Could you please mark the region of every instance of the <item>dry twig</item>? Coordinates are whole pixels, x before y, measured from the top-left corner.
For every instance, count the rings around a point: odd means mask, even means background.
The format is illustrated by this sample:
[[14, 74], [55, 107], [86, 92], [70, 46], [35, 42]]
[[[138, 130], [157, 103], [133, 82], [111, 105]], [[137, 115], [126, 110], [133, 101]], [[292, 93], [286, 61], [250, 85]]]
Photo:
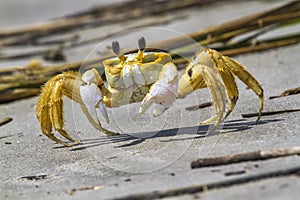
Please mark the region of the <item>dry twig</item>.
[[[294, 44], [300, 42], [300, 34], [296, 34], [291, 36], [286, 36], [260, 41], [252, 42], [259, 34], [287, 25], [299, 22], [300, 12], [300, 1], [294, 1], [282, 6], [218, 25], [210, 27], [201, 31], [189, 34], [190, 37], [197, 41], [201, 45], [207, 45], [223, 41], [223, 45], [216, 48], [225, 55], [231, 55], [274, 48]], [[78, 70], [84, 62], [79, 60], [78, 62], [68, 63], [64, 65], [59, 65], [46, 67], [28, 68], [29, 67], [18, 68], [0, 69], [0, 91], [2, 99], [0, 97], [0, 103], [8, 102], [14, 100], [30, 96], [36, 95], [38, 88], [48, 80], [55, 75], [63, 71], [72, 70]], [[74, 27], [82, 27], [86, 25], [92, 28], [94, 24], [90, 21], [97, 20], [102, 17], [107, 17], [112, 10], [108, 9], [104, 14], [96, 10], [52, 21], [43, 25], [22, 28], [22, 29], [6, 31], [0, 31], [0, 38], [5, 39], [15, 38], [17, 40], [29, 34], [34, 38], [38, 38], [39, 34], [46, 35], [73, 30]], [[175, 64], [182, 64], [188, 61], [179, 56], [192, 57], [194, 53], [192, 44], [185, 44], [186, 40], [181, 38], [175, 38], [170, 40], [165, 41], [152, 45], [160, 49], [170, 49]], [[177, 4], [171, 4], [167, 1], [162, 1], [165, 7], [160, 5], [156, 12], [162, 13], [168, 10], [176, 10], [194, 5], [199, 5], [199, 1], [192, 0], [187, 2], [176, 0]], [[102, 60], [113, 55], [103, 55], [98, 59], [85, 61], [86, 69], [94, 67], [103, 72]], [[146, 6], [138, 7], [153, 1], [139, 1], [135, 0], [136, 5], [129, 10], [133, 18], [142, 14], [146, 16], [145, 12], [133, 12], [140, 9], [145, 10]], [[259, 33], [256, 33], [245, 40], [234, 42], [230, 42], [232, 38], [247, 33], [252, 32], [257, 29]], [[122, 16], [125, 7], [122, 3], [123, 7], [118, 5], [121, 15], [113, 8], [113, 12], [118, 14], [114, 20], [118, 21], [118, 17]], [[103, 22], [95, 23], [100, 26]], [[36, 54], [31, 51], [30, 55]], [[18, 57], [23, 55], [14, 55]], [[132, 6], [132, 2], [128, 5]], [[146, 12], [151, 9], [146, 9]]]
[[190, 111], [197, 110], [203, 108], [210, 107], [212, 104], [212, 102], [205, 102], [207, 103], [203, 103], [195, 106], [186, 107], [186, 110]]
[[[263, 112], [262, 111], [261, 116], [265, 116], [274, 115], [286, 113], [295, 112], [299, 112], [300, 110], [300, 109], [289, 109], [285, 110], [275, 111]], [[257, 117], [260, 114], [256, 112], [257, 113], [242, 114], [242, 117], [245, 118]]]
[[269, 99], [273, 99], [282, 97], [290, 95], [299, 94], [300, 92], [300, 87], [296, 88], [286, 90], [279, 95], [277, 96], [273, 96], [269, 97]]
[[[5, 30], [0, 31], [0, 39], [9, 39], [19, 37], [19, 42], [15, 41], [15, 44], [19, 44], [20, 40], [35, 43], [36, 39], [50, 35], [63, 33], [80, 29], [101, 26], [114, 23], [136, 19], [149, 16], [163, 14], [167, 11], [175, 11], [194, 6], [204, 6], [221, 0], [193, 0], [183, 1], [181, 0], [165, 1], [147, 0], [149, 1], [132, 0], [129, 1], [107, 6], [99, 7], [95, 7], [89, 10], [67, 16], [62, 18], [58, 18], [47, 22], [30, 26], [18, 28], [17, 29]], [[14, 43], [9, 43], [1, 42], [0, 46]]]
[[45, 179], [50, 175], [46, 174], [41, 174], [43, 175], [37, 175], [27, 176], [23, 176], [18, 179], [22, 179], [27, 180], [34, 181], [42, 179]]
[[12, 121], [14, 119], [10, 117], [6, 117], [0, 120], [0, 127]]
[[184, 187], [177, 188], [165, 190], [159, 190], [148, 192], [138, 194], [134, 194], [117, 198], [114, 199], [119, 200], [125, 200], [129, 199], [140, 200], [159, 199], [171, 197], [175, 198], [181, 195], [190, 195], [203, 193], [209, 190], [224, 188], [231, 187], [239, 184], [248, 183], [255, 183], [259, 180], [264, 180], [270, 178], [278, 177], [282, 177], [299, 174], [300, 169], [299, 165], [295, 167], [292, 167], [284, 169], [279, 169], [257, 174], [245, 175], [241, 177], [229, 179], [221, 180], [204, 184], [195, 184]]
[[238, 154], [229, 155], [220, 157], [204, 158], [196, 160], [191, 163], [191, 167], [192, 169], [196, 168], [212, 166], [224, 165], [229, 164], [247, 161], [263, 160], [287, 156], [296, 155], [300, 155], [300, 146], [296, 146], [296, 147], [283, 148], [279, 149], [269, 150], [256, 151]]
[[77, 191], [93, 190], [99, 190], [103, 188], [105, 186], [99, 185], [101, 186], [90, 186], [79, 188], [75, 188], [65, 192], [67, 193], [65, 194], [72, 195]]

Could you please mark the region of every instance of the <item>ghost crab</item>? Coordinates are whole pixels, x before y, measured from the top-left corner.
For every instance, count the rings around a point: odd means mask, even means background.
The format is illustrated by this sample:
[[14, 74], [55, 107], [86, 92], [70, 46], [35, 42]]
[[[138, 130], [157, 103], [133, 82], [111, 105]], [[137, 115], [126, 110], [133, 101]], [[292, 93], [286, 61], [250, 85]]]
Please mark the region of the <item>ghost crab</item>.
[[[47, 82], [44, 87], [36, 107], [36, 115], [40, 123], [42, 133], [52, 140], [63, 145], [68, 146], [79, 142], [71, 137], [64, 129], [63, 108], [63, 101], [62, 96], [64, 95], [79, 103], [84, 113], [95, 128], [109, 135], [113, 135], [117, 134], [102, 127], [96, 111], [98, 108], [105, 119], [109, 122], [109, 120], [106, 108], [116, 107], [135, 102], [141, 102], [139, 113], [144, 113], [153, 103], [155, 107], [153, 114], [155, 116], [161, 115], [178, 97], [182, 98], [198, 89], [207, 87], [210, 91], [216, 113], [217, 114], [201, 123], [207, 124], [214, 122], [214, 128], [233, 111], [239, 96], [237, 87], [234, 76], [235, 75], [258, 95], [260, 99], [260, 104], [259, 113], [261, 114], [264, 102], [263, 95], [263, 89], [255, 78], [240, 64], [236, 61], [212, 49], [204, 49], [198, 52], [186, 68], [181, 78], [178, 78], [178, 74], [176, 66], [172, 62], [172, 58], [168, 53], [160, 52], [145, 52], [146, 43], [143, 37], [138, 40], [138, 45], [139, 49], [137, 53], [127, 54], [120, 54], [119, 42], [112, 42], [112, 50], [118, 56], [103, 61], [108, 88], [106, 87], [102, 79], [95, 68], [81, 74], [77, 72], [65, 72], [54, 77]], [[72, 143], [66, 143], [54, 136], [53, 129], [72, 142]], [[225, 111], [226, 99], [226, 90], [230, 103], [226, 115], [223, 117]]]

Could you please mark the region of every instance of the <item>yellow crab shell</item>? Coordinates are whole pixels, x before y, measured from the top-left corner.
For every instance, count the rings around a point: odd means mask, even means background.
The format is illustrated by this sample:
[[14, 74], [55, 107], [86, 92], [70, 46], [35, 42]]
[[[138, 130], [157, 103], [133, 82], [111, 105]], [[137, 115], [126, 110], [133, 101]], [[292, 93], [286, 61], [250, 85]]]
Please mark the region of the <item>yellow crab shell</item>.
[[107, 82], [111, 88], [119, 89], [126, 88], [126, 84], [124, 84], [123, 75], [125, 74], [123, 69], [127, 68], [131, 69], [135, 66], [139, 66], [138, 67], [146, 82], [146, 85], [150, 85], [157, 81], [161, 70], [164, 65], [172, 60], [171, 56], [169, 54], [161, 52], [153, 53], [154, 52], [149, 53], [145, 52], [142, 59], [137, 59], [137, 53], [130, 54], [126, 55], [126, 60], [124, 61], [117, 57], [109, 59], [104, 60], [103, 62], [105, 70], [105, 74]]

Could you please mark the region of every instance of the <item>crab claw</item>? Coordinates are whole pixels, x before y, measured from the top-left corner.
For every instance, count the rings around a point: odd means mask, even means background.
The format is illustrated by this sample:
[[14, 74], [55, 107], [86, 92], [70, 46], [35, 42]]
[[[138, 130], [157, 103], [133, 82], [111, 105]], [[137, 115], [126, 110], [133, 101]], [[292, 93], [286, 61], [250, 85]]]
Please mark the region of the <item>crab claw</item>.
[[141, 114], [145, 112], [152, 104], [153, 103], [155, 103], [155, 108], [153, 112], [153, 116], [155, 117], [160, 115], [164, 113], [165, 109], [166, 111], [176, 99], [177, 95], [178, 85], [178, 74], [176, 66], [172, 63], [166, 63], [168, 64], [164, 65], [162, 70], [158, 81], [153, 84], [149, 92], [145, 97], [142, 102], [140, 106], [139, 113]]
[[83, 82], [80, 87], [80, 93], [83, 103], [87, 110], [94, 120], [98, 122], [100, 125], [100, 122], [97, 115], [96, 108], [99, 108], [101, 114], [106, 120], [109, 124], [109, 120], [106, 108], [104, 103], [102, 94], [100, 90], [96, 85], [98, 81], [96, 71], [92, 70], [88, 70], [90, 71], [85, 72], [82, 77]]

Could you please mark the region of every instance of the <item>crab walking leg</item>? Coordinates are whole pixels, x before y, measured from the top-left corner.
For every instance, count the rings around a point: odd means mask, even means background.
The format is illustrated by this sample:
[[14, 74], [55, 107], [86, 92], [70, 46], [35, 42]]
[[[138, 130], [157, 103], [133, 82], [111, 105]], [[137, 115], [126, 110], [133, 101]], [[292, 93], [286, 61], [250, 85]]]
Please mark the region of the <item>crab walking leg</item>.
[[36, 113], [37, 117], [39, 120], [41, 129], [43, 134], [44, 134], [50, 139], [65, 146], [71, 146], [71, 145], [62, 141], [55, 137], [53, 133], [52, 132], [52, 123], [50, 117], [50, 103], [48, 103], [48, 100], [50, 100], [51, 94], [51, 90], [53, 86], [52, 82], [48, 82], [43, 90], [43, 94], [42, 92], [44, 98], [40, 97], [36, 109]]
[[53, 90], [53, 91], [51, 95], [50, 104], [50, 116], [52, 123], [52, 125], [54, 128], [56, 130], [64, 137], [72, 142], [77, 143], [79, 143], [80, 142], [74, 139], [70, 136], [67, 133], [63, 128], [64, 124], [63, 117], [63, 102], [62, 98], [63, 94], [63, 80], [61, 80], [57, 82], [56, 83]]
[[219, 62], [217, 66], [218, 66], [218, 70], [220, 74], [224, 84], [226, 88], [227, 94], [230, 100], [230, 104], [227, 112], [224, 118], [226, 119], [230, 114], [233, 110], [235, 106], [239, 96], [239, 94], [236, 82], [232, 72], [228, 68], [223, 62]]
[[259, 115], [257, 119], [257, 121], [260, 119], [263, 108], [264, 102], [263, 88], [261, 87], [259, 83], [243, 66], [233, 59], [230, 58], [226, 56], [224, 56], [222, 57], [225, 63], [236, 76], [241, 80], [250, 88], [257, 94], [260, 99], [260, 102]]
[[96, 129], [110, 136], [120, 135], [118, 134], [120, 133], [113, 132], [106, 129], [102, 127], [100, 122], [91, 115], [85, 106], [81, 104], [81, 108], [84, 113], [86, 116], [88, 120], [93, 126]]
[[152, 85], [149, 92], [145, 97], [142, 102], [140, 106], [139, 113], [144, 113], [146, 109], [148, 109], [154, 102], [155, 104], [155, 108], [153, 112], [153, 116], [158, 116], [164, 113], [166, 109], [168, 109], [171, 105], [176, 99], [178, 91], [178, 74], [177, 67], [172, 63], [170, 62], [166, 64], [163, 67], [158, 80]]
[[207, 124], [215, 121], [215, 127], [218, 126], [222, 119], [226, 104], [226, 95], [224, 85], [220, 81], [218, 77], [218, 71], [213, 61], [210, 57], [206, 58], [204, 57], [208, 55], [204, 52], [201, 56], [203, 57], [198, 57], [189, 65], [187, 67], [184, 73], [181, 77], [179, 81], [179, 88], [178, 95], [182, 98], [193, 92], [193, 91], [198, 89], [207, 87], [210, 91], [212, 100], [213, 100], [215, 109], [216, 111], [216, 115], [200, 123], [203, 124]]
[[71, 146], [71, 144], [66, 143], [62, 141], [55, 137], [52, 131], [53, 127], [56, 130], [66, 138], [73, 142], [78, 143], [78, 141], [70, 137], [63, 129], [63, 122], [62, 118], [63, 114], [62, 109], [63, 104], [62, 95], [63, 94], [73, 99], [78, 102], [81, 102], [79, 94], [73, 93], [73, 85], [79, 74], [75, 72], [64, 72], [64, 73], [54, 77], [49, 80], [43, 89], [36, 108], [36, 115], [40, 123], [42, 133], [52, 140], [63, 145], [67, 146]]
[[207, 66], [198, 64], [193, 67], [194, 68], [194, 72], [196, 72], [201, 76], [202, 76], [204, 80], [206, 85], [210, 91], [212, 100], [213, 100], [216, 113], [216, 115], [200, 123], [203, 124], [207, 124], [212, 122], [215, 121], [215, 127], [217, 127], [220, 123], [222, 121], [223, 115], [225, 111], [226, 102], [226, 98], [225, 89], [223, 85], [218, 78], [217, 74], [216, 74], [215, 70], [214, 70]]
[[[207, 49], [200, 52], [193, 62], [194, 63], [202, 64], [211, 67], [215, 71], [217, 70], [221, 77], [224, 84], [226, 88], [227, 94], [230, 100], [230, 105], [228, 110], [224, 118], [225, 119], [228, 117], [233, 110], [235, 106], [238, 99], [238, 95], [239, 95], [237, 86], [235, 80], [234, 76], [229, 67], [227, 66], [226, 65], [222, 59], [222, 54], [214, 50], [208, 49]], [[205, 88], [205, 84], [201, 83], [203, 84], [194, 86], [192, 87], [197, 89], [204, 86]], [[198, 77], [199, 81], [203, 78]]]

